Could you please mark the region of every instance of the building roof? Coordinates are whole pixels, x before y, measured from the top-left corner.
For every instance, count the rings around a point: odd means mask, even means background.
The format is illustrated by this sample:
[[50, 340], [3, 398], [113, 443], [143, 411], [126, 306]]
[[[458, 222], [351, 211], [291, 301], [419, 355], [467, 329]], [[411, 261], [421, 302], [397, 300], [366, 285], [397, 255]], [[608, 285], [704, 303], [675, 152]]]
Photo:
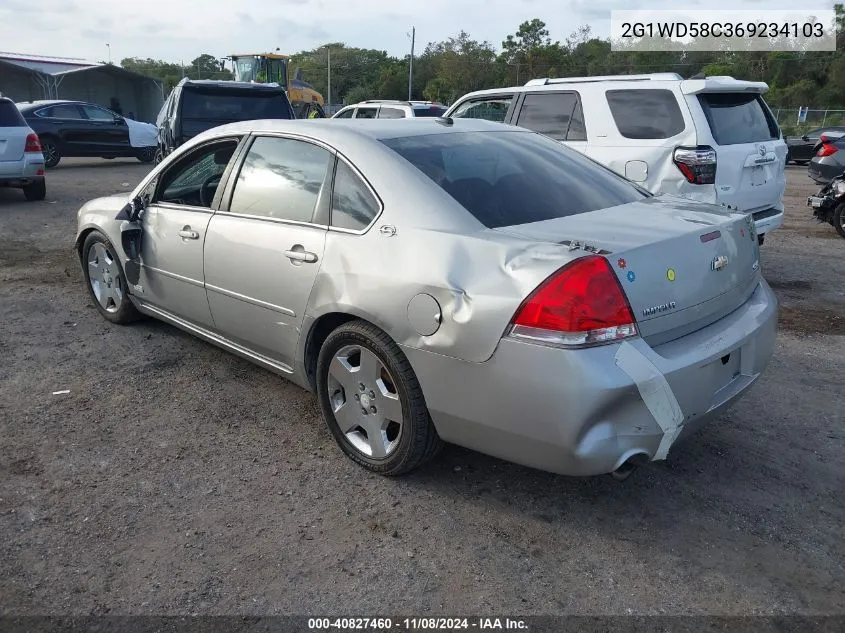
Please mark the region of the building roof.
[[37, 55], [9, 52], [0, 52], [0, 60], [21, 67], [39, 71], [51, 74], [69, 69], [87, 67], [95, 65], [88, 61], [77, 58], [61, 57]]

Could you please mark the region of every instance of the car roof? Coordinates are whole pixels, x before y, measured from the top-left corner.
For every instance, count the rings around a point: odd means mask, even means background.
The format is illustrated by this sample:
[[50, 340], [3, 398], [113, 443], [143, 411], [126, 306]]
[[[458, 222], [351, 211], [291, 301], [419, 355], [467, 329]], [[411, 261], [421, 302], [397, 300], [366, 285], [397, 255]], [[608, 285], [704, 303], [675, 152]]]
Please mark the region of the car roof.
[[279, 90], [284, 91], [283, 87], [275, 83], [259, 83], [221, 80], [200, 80], [184, 78], [177, 84], [182, 87], [189, 87], [193, 86], [223, 88], [229, 89], [258, 90]]
[[101, 108], [108, 109], [103, 106], [93, 103], [81, 101], [69, 100], [39, 100], [35, 101], [19, 102], [17, 104], [20, 110], [30, 110], [53, 105], [86, 105], [95, 106]]

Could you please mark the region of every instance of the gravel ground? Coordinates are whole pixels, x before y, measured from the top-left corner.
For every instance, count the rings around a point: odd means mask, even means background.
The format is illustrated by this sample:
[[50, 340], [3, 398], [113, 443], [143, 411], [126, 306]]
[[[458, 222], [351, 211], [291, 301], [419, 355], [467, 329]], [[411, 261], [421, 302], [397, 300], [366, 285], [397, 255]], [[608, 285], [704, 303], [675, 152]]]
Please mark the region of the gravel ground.
[[545, 474], [451, 446], [429, 467], [398, 480], [370, 475], [341, 455], [320, 418], [314, 397], [277, 377], [164, 324], [150, 321], [123, 328], [103, 321], [91, 304], [70, 251], [78, 206], [88, 198], [131, 188], [149, 168], [133, 160], [67, 160], [49, 174], [47, 201], [27, 204], [18, 191], [0, 189], [0, 613], [12, 614], [489, 614], [844, 614], [843, 504], [845, 301], [842, 280], [845, 243], [830, 226], [815, 224], [803, 199], [816, 190], [802, 168], [788, 167], [787, 222], [762, 248], [762, 268], [783, 304], [778, 348], [766, 376], [727, 415], [672, 452], [667, 462], [649, 465], [621, 484], [608, 477], [581, 479]]

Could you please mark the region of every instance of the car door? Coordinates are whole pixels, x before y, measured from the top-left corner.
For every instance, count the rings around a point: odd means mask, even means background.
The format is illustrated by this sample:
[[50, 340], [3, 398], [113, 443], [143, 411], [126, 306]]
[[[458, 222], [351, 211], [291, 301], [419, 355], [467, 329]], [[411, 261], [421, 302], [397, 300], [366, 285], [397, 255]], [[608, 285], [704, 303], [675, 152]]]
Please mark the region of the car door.
[[220, 211], [211, 218], [205, 241], [204, 264], [208, 301], [216, 328], [226, 338], [282, 365], [292, 368], [301, 325], [314, 281], [321, 265], [326, 235], [328, 210], [333, 152], [323, 146], [300, 139], [281, 136], [257, 136], [248, 149], [236, 176], [231, 177]]
[[103, 108], [88, 104], [84, 104], [80, 106], [91, 126], [92, 137], [99, 152], [106, 154], [123, 154], [128, 153], [130, 149], [128, 127], [123, 117], [117, 115]]
[[202, 327], [213, 328], [213, 323], [206, 295], [203, 271], [203, 244], [207, 238], [206, 231], [213, 213], [212, 203], [216, 204], [221, 194], [218, 190], [240, 139], [236, 137], [210, 141], [193, 149], [161, 172], [151, 185], [152, 196], [144, 211], [142, 221], [143, 231], [140, 281], [134, 293], [139, 300], [152, 307]]
[[65, 103], [43, 108], [35, 112], [36, 118], [44, 120], [58, 137], [60, 141], [62, 154], [69, 156], [84, 156], [90, 154], [90, 137], [92, 130], [90, 125], [79, 106], [73, 103]]

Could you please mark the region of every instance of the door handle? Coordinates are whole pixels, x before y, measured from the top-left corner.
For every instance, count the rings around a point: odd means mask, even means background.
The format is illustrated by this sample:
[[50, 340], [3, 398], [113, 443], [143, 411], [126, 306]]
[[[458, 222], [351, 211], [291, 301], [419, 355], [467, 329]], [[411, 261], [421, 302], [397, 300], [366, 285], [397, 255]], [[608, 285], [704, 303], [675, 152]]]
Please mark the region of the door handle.
[[317, 261], [317, 256], [315, 253], [302, 250], [288, 250], [283, 254], [293, 262], [300, 262], [313, 263]]
[[183, 229], [179, 231], [179, 236], [184, 239], [190, 239], [195, 240], [199, 238], [199, 232], [192, 230], [189, 226], [185, 225]]

